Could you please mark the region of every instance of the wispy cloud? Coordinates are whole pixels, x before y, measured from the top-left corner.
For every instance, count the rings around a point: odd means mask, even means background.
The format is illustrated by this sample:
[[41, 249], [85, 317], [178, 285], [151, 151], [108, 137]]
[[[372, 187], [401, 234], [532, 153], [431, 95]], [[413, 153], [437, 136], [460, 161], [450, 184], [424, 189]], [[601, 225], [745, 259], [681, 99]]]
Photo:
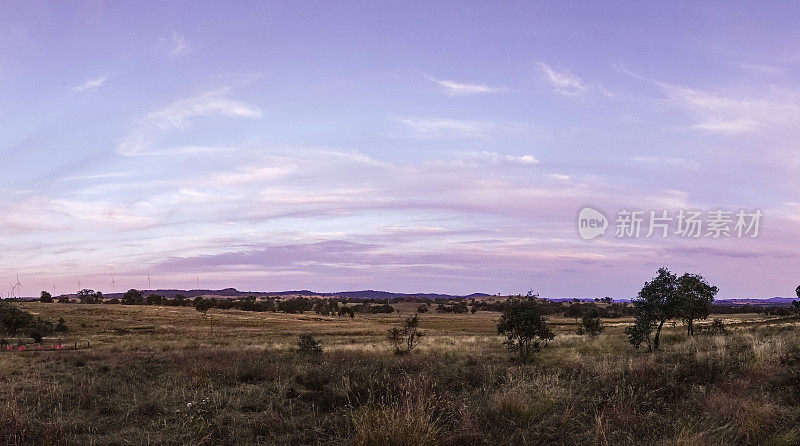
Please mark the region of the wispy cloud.
[[165, 47], [170, 55], [175, 56], [188, 53], [191, 49], [184, 36], [176, 31], [173, 31], [170, 37], [161, 37], [159, 40], [160, 46]]
[[452, 80], [438, 79], [426, 75], [426, 78], [438, 85], [451, 96], [455, 96], [490, 93], [506, 91], [507, 89], [503, 87], [494, 87], [484, 84], [478, 84], [462, 82]]
[[666, 166], [677, 167], [687, 169], [699, 169], [701, 164], [696, 161], [682, 158], [651, 156], [640, 156], [632, 158], [632, 160], [640, 163], [658, 166]]
[[103, 86], [107, 79], [106, 75], [100, 77], [86, 80], [83, 84], [73, 87], [73, 91], [78, 92], [91, 92], [96, 90]]
[[634, 78], [651, 84], [659, 88], [664, 97], [658, 101], [684, 112], [692, 117], [694, 122], [683, 128], [719, 135], [736, 135], [752, 133], [759, 131], [763, 134], [794, 128], [797, 121], [800, 117], [800, 108], [797, 103], [800, 92], [792, 89], [778, 89], [770, 85], [759, 88], [736, 86], [729, 88], [702, 89], [678, 85], [646, 77], [631, 70], [620, 64], [614, 64], [615, 69]]
[[592, 93], [600, 94], [600, 95], [612, 98], [613, 94], [598, 84], [587, 84], [578, 77], [566, 71], [558, 71], [548, 64], [541, 62], [537, 62], [537, 67], [546, 82], [552, 87], [554, 92], [569, 97], [584, 97]]
[[711, 133], [731, 135], [749, 132], [755, 130], [768, 122], [774, 122], [782, 120], [788, 115], [798, 116], [798, 109], [796, 105], [776, 99], [768, 99], [763, 95], [753, 96], [743, 92], [724, 94], [657, 82], [665, 93], [669, 103], [684, 109], [695, 117], [696, 121], [690, 128]]
[[409, 118], [398, 120], [407, 130], [406, 136], [419, 139], [437, 139], [460, 138], [482, 138], [488, 136], [488, 133], [494, 128], [493, 124], [480, 121], [470, 121], [440, 118], [422, 118], [420, 119]]
[[464, 152], [459, 161], [488, 163], [491, 164], [507, 164], [530, 165], [535, 165], [540, 163], [532, 154], [516, 155], [504, 154], [488, 151], [484, 151], [474, 152]]
[[[150, 113], [136, 123], [134, 130], [124, 137], [117, 147], [118, 154], [127, 155], [137, 155], [158, 153], [163, 151], [153, 151], [152, 146], [165, 134], [171, 131], [185, 129], [190, 126], [195, 118], [206, 116], [216, 116], [253, 119], [261, 118], [261, 112], [258, 107], [226, 97], [230, 89], [226, 87], [206, 92], [190, 98], [177, 101], [163, 108]], [[190, 153], [206, 151], [218, 151], [218, 147], [184, 146], [166, 150], [171, 153]]]
[[731, 62], [731, 65], [738, 67], [742, 70], [762, 74], [766, 74], [773, 75], [785, 73], [782, 68], [770, 65], [753, 63]]

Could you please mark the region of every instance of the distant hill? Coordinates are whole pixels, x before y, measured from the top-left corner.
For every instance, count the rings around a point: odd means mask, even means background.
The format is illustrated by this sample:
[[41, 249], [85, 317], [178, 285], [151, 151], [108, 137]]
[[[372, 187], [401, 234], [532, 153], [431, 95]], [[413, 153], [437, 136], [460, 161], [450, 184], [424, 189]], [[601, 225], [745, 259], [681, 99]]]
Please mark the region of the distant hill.
[[[199, 289], [191, 290], [169, 289], [139, 290], [143, 295], [156, 294], [169, 298], [173, 298], [178, 294], [190, 299], [200, 296], [235, 298], [250, 296], [283, 298], [300, 296], [325, 298], [330, 297], [385, 300], [398, 299], [475, 299], [480, 300], [490, 298], [504, 299], [509, 296], [500, 296], [483, 293], [474, 293], [467, 295], [458, 295], [434, 293], [401, 293], [371, 290], [331, 292], [318, 292], [307, 290], [265, 291], [240, 291], [234, 288], [214, 289]], [[713, 302], [717, 305], [790, 306], [795, 298], [774, 297], [766, 299], [737, 298], [733, 299], [719, 299]], [[121, 299], [125, 292], [103, 294], [106, 299], [116, 298]], [[556, 302], [571, 302], [574, 298], [552, 298], [546, 297], [545, 300]], [[630, 298], [614, 298], [614, 302], [621, 303], [630, 302]], [[580, 298], [581, 302], [594, 302], [593, 298]], [[36, 297], [25, 297], [20, 300], [36, 300]], [[67, 295], [71, 298], [77, 298], [76, 293]]]
[[796, 299], [781, 297], [772, 297], [774, 298], [762, 299], [723, 299], [717, 300], [713, 303], [720, 305], [751, 305], [774, 306], [787, 306], [792, 305], [793, 300], [798, 300]]
[[[173, 298], [177, 295], [181, 295], [187, 298], [194, 298], [200, 296], [207, 296], [235, 298], [248, 296], [271, 297], [286, 297], [295, 296], [318, 297], [332, 297], [387, 300], [399, 298], [404, 299], [480, 299], [492, 296], [484, 293], [475, 293], [468, 295], [457, 295], [430, 293], [398, 293], [383, 291], [367, 290], [334, 292], [326, 293], [307, 290], [292, 290], [268, 292], [262, 291], [240, 291], [234, 288], [226, 288], [217, 290], [205, 289], [189, 290], [169, 289], [139, 290], [143, 296], [155, 294], [169, 298]], [[125, 292], [103, 294], [105, 298], [122, 298]], [[78, 296], [73, 293], [68, 296], [74, 298]]]

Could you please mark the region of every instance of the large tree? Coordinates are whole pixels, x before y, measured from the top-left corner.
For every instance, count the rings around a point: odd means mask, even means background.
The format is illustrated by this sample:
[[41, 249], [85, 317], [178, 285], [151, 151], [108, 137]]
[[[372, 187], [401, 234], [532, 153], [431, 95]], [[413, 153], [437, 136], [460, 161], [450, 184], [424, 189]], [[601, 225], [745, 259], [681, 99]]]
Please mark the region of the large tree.
[[[645, 283], [642, 289], [633, 300], [636, 310], [636, 318], [635, 329], [629, 332], [629, 340], [636, 345], [644, 340], [655, 350], [659, 349], [661, 331], [665, 322], [679, 316], [678, 280], [675, 274], [671, 273], [667, 268], [660, 268], [656, 276], [650, 281]], [[655, 335], [651, 344], [649, 339], [651, 332], [655, 327]]]
[[687, 322], [687, 335], [694, 336], [694, 320], [707, 318], [710, 312], [711, 305], [718, 291], [718, 287], [709, 285], [701, 275], [686, 273], [677, 279], [678, 305], [679, 316]]

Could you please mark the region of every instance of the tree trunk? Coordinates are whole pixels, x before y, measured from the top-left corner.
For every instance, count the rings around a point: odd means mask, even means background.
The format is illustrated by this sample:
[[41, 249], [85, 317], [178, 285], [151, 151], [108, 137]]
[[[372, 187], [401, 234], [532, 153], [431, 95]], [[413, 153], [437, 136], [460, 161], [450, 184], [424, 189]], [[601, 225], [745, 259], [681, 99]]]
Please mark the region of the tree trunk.
[[689, 336], [693, 336], [694, 335], [693, 324], [693, 319], [688, 319], [687, 335]]
[[658, 350], [660, 341], [660, 333], [663, 326], [665, 322], [665, 320], [661, 320], [657, 329], [653, 342], [653, 350]]

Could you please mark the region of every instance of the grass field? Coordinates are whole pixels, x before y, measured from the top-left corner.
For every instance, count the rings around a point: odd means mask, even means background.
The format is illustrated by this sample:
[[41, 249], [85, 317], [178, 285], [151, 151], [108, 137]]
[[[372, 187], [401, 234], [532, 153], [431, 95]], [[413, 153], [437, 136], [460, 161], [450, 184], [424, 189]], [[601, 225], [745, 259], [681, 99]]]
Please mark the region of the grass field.
[[[205, 318], [191, 307], [172, 307], [25, 303], [19, 306], [52, 321], [64, 317], [70, 331], [59, 341], [91, 347], [72, 351], [0, 352], [0, 435], [3, 444], [589, 444], [800, 444], [800, 330], [797, 319], [768, 318], [757, 314], [726, 316], [727, 334], [686, 337], [684, 325], [667, 326], [663, 349], [653, 354], [630, 347], [622, 333], [629, 319], [608, 320], [606, 332], [594, 338], [577, 336], [575, 320], [554, 316], [549, 321], [558, 336], [529, 365], [511, 362], [494, 328], [500, 313], [484, 312], [463, 315], [428, 313], [420, 316], [425, 336], [415, 354], [395, 356], [385, 340], [386, 330], [417, 308], [413, 303], [396, 305], [402, 313], [345, 317], [214, 310]], [[292, 352], [299, 334], [313, 332], [325, 349], [322, 355], [302, 356]]]

